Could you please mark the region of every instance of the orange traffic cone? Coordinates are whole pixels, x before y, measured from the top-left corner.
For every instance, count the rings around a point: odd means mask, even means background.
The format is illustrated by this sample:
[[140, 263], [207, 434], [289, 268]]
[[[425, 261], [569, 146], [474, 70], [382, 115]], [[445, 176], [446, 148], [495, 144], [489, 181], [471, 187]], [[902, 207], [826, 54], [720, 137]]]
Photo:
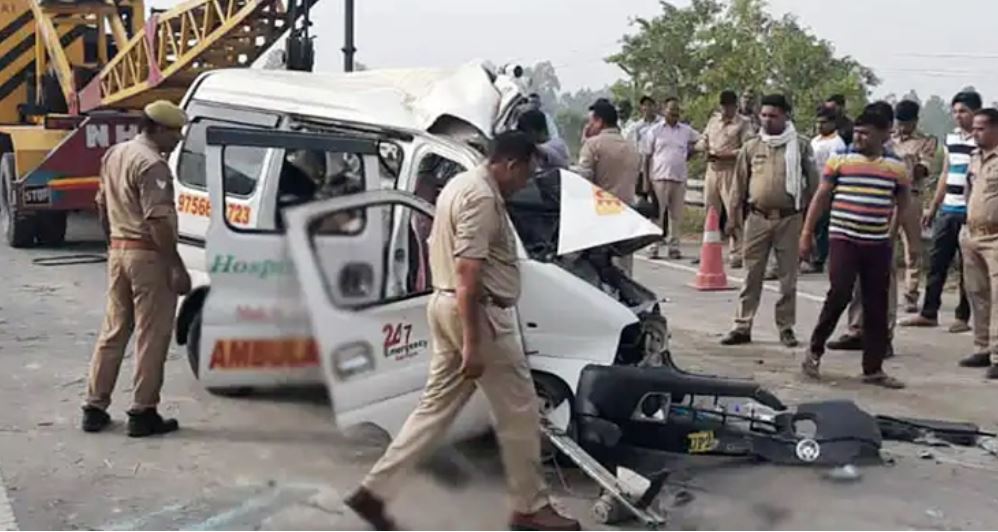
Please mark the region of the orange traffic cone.
[[700, 267], [695, 281], [692, 286], [701, 291], [716, 291], [734, 289], [728, 283], [724, 267], [722, 253], [722, 239], [719, 226], [720, 222], [719, 215], [716, 209], [712, 206], [708, 208], [705, 224], [700, 260]]

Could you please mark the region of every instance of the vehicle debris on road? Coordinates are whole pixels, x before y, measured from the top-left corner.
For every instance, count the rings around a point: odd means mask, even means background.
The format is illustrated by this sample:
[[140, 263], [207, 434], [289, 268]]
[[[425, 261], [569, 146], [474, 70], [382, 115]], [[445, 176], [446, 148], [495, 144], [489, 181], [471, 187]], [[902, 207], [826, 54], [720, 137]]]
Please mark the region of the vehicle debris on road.
[[828, 471], [825, 476], [831, 480], [842, 482], [851, 482], [860, 480], [862, 476], [859, 470], [853, 464], [848, 464], [844, 466], [834, 468]]

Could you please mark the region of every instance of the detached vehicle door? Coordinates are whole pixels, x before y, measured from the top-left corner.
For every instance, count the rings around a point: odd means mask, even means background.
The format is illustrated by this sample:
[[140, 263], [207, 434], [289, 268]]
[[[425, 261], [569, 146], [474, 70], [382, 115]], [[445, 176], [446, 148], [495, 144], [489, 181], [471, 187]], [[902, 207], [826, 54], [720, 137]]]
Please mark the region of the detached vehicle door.
[[[370, 192], [303, 205], [285, 211], [289, 252], [295, 266], [320, 350], [321, 364], [338, 426], [345, 427], [365, 422], [376, 424], [394, 435], [417, 402], [425, 383], [432, 344], [425, 309], [432, 289], [427, 243], [432, 223], [433, 206], [410, 193], [387, 190]], [[353, 253], [358, 249], [366, 249], [364, 254]]]
[[[303, 285], [289, 256], [287, 231], [277, 220], [268, 227], [246, 227], [239, 223], [239, 211], [230, 208], [231, 195], [226, 194], [233, 181], [228, 160], [232, 155], [256, 151], [285, 153], [281, 170], [266, 174], [268, 182], [258, 187], [265, 190], [271, 213], [303, 204], [317, 203], [336, 195], [318, 195], [319, 183], [334, 183], [341, 196], [380, 188], [378, 141], [338, 135], [211, 126], [206, 129], [206, 169], [211, 209], [206, 245], [207, 263], [211, 286], [202, 308], [196, 361], [192, 361], [201, 382], [210, 389], [242, 387], [274, 387], [325, 382], [320, 368], [323, 350], [312, 331], [325, 325], [320, 321], [313, 328], [308, 307], [303, 301]], [[338, 251], [349, 258], [378, 266], [365, 271], [372, 283], [381, 283], [387, 272], [381, 267], [381, 248], [344, 245]], [[338, 231], [381, 242], [385, 228], [378, 223], [358, 224], [347, 212], [346, 219], [336, 219]], [[314, 289], [314, 283], [305, 283], [306, 290]], [[358, 300], [368, 305], [374, 299]]]

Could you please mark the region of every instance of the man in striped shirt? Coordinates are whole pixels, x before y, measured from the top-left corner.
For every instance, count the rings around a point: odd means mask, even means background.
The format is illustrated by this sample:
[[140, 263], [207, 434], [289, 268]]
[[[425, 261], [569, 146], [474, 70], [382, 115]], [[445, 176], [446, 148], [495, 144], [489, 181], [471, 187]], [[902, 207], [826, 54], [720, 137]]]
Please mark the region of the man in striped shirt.
[[[932, 246], [928, 257], [929, 263], [925, 293], [921, 312], [916, 316], [901, 322], [901, 326], [934, 327], [938, 325], [938, 312], [941, 305], [941, 298], [951, 264], [959, 253], [959, 234], [966, 221], [967, 204], [965, 194], [971, 154], [977, 147], [972, 132], [974, 113], [982, 108], [982, 100], [978, 92], [966, 91], [957, 94], [952, 101], [952, 114], [959, 127], [946, 138], [944, 165], [930, 209], [923, 219], [923, 226], [932, 226]], [[956, 319], [949, 331], [955, 333], [969, 331], [970, 306], [964, 288], [964, 277], [961, 270], [960, 277], [959, 304], [956, 310]]]
[[829, 274], [830, 288], [812, 336], [809, 353], [802, 365], [803, 372], [813, 378], [819, 378], [820, 360], [825, 350], [827, 341], [852, 298], [855, 282], [860, 281], [863, 304], [863, 382], [888, 388], [903, 388], [905, 384], [883, 372], [882, 363], [888, 349], [888, 300], [892, 251], [890, 221], [895, 208], [908, 208], [910, 180], [904, 162], [891, 153], [885, 152], [884, 145], [890, 134], [891, 120], [882, 113], [867, 110], [855, 120], [853, 146], [847, 152], [833, 156], [827, 163], [821, 184], [810, 206], [800, 239], [800, 257], [808, 257], [812, 249], [814, 228], [831, 203]]

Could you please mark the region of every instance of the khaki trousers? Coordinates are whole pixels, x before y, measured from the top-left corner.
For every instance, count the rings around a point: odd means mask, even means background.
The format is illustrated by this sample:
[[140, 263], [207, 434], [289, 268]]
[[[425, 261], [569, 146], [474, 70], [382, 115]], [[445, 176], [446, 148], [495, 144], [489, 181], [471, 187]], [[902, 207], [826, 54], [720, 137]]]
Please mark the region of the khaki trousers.
[[[733, 211], [733, 204], [730, 193], [734, 177], [734, 169], [716, 168], [710, 164], [705, 176], [705, 199], [707, 206], [713, 206], [719, 214], [723, 211], [730, 215]], [[729, 255], [732, 259], [737, 258], [742, 258], [742, 247], [743, 229], [740, 225], [731, 227]]]
[[747, 274], [739, 296], [739, 303], [735, 318], [735, 330], [747, 333], [751, 331], [754, 318], [760, 301], [767, 261], [771, 251], [775, 254], [780, 287], [780, 297], [775, 306], [775, 319], [778, 330], [791, 330], [795, 327], [796, 313], [796, 292], [798, 272], [799, 240], [803, 222], [801, 213], [778, 219], [769, 219], [751, 211], [745, 222], [744, 259]]
[[920, 196], [913, 194], [907, 209], [899, 213], [900, 234], [904, 252], [905, 266], [905, 290], [904, 295], [907, 302], [917, 303], [919, 299], [919, 292], [922, 264], [922, 229], [921, 225], [922, 209]]
[[525, 355], [519, 343], [512, 311], [489, 306], [482, 311], [481, 352], [485, 366], [484, 374], [476, 381], [467, 380], [461, 375], [463, 332], [456, 300], [453, 296], [437, 292], [431, 298], [428, 310], [433, 349], [428, 380], [420, 401], [384, 454], [361, 484], [384, 501], [393, 498], [397, 493], [402, 477], [433, 450], [477, 388], [481, 388], [490, 404], [496, 423], [496, 431], [507, 479], [507, 487], [514, 512], [533, 513], [548, 504], [547, 488], [542, 477], [540, 458], [539, 404]]
[[664, 226], [666, 219], [668, 220], [668, 227], [666, 242], [670, 250], [679, 250], [681, 228], [685, 205], [686, 182], [659, 180], [651, 182], [659, 205], [659, 218], [660, 226]]
[[134, 330], [136, 337], [132, 412], [158, 406], [163, 381], [164, 367], [171, 340], [177, 297], [170, 285], [170, 272], [158, 252], [147, 250], [112, 250], [108, 254], [108, 276], [107, 303], [102, 329], [91, 360], [86, 404], [103, 409], [109, 406], [127, 344]]
[[963, 263], [965, 287], [971, 306], [971, 312], [973, 320], [974, 343], [976, 352], [989, 352], [992, 364], [998, 364], [998, 259], [998, 235], [980, 236], [970, 236], [966, 227], [961, 231], [960, 240]]

